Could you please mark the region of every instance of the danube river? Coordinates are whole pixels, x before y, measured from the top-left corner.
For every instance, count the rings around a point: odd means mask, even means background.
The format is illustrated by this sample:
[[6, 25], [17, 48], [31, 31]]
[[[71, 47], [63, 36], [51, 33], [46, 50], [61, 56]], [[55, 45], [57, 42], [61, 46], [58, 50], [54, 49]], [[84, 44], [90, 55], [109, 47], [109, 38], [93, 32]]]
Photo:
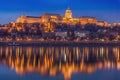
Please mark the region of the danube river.
[[94, 46], [0, 46], [0, 80], [120, 80], [120, 47], [118, 46], [98, 46], [100, 47]]

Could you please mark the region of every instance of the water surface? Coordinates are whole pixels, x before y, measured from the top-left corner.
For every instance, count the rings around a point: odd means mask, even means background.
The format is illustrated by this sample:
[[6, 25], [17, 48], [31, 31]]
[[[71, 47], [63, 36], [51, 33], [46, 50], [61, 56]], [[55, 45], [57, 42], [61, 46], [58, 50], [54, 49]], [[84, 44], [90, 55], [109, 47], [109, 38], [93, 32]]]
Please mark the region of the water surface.
[[55, 46], [15, 46], [0, 46], [0, 80], [120, 80], [120, 47], [118, 46], [106, 46], [102, 47], [90, 46], [59, 46], [61, 47]]

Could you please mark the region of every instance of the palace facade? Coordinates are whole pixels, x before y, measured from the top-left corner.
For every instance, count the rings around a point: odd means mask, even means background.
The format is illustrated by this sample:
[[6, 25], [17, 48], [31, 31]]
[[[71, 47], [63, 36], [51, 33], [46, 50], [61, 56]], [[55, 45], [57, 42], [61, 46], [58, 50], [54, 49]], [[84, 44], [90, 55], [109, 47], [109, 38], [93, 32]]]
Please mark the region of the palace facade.
[[40, 23], [41, 21], [41, 17], [38, 17], [28, 16], [23, 15], [19, 17], [16, 22], [19, 23]]
[[64, 23], [72, 25], [74, 25], [78, 23], [82, 25], [91, 24], [95, 24], [99, 26], [108, 26], [108, 23], [104, 21], [98, 21], [96, 18], [92, 17], [88, 17], [84, 16], [77, 18], [73, 18], [72, 13], [72, 11], [68, 8], [65, 12], [65, 16], [63, 17], [59, 14], [44, 14], [40, 17], [36, 17], [28, 16], [23, 15], [19, 17], [18, 18], [16, 22], [17, 23], [48, 23], [52, 22], [59, 23]]

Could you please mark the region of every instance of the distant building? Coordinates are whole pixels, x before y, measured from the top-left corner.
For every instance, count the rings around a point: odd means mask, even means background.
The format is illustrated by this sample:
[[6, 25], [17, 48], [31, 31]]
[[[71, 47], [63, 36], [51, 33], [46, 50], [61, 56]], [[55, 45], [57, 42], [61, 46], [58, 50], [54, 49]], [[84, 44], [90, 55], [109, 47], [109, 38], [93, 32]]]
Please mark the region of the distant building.
[[99, 26], [108, 26], [108, 23], [104, 21], [98, 21], [96, 18], [92, 17], [88, 17], [84, 16], [79, 18], [73, 18], [73, 16], [71, 15], [73, 15], [71, 10], [70, 9], [69, 7], [65, 12], [65, 16], [63, 17], [59, 14], [44, 14], [40, 17], [25, 16], [25, 15], [18, 17], [17, 21], [15, 22], [20, 23], [44, 23], [44, 24], [53, 22], [58, 23], [65, 23], [70, 25], [74, 25], [78, 23], [80, 23], [82, 25], [91, 24], [95, 24]]
[[84, 17], [80, 17], [79, 20], [80, 24], [84, 25], [89, 24], [97, 24], [97, 19], [93, 17], [89, 17], [83, 16]]
[[90, 32], [88, 31], [74, 31], [75, 38], [76, 37], [82, 37], [80, 38], [85, 37], [89, 36]]
[[56, 37], [60, 37], [64, 38], [67, 37], [67, 31], [55, 31], [55, 35]]
[[107, 22], [103, 21], [98, 21], [97, 24], [99, 26], [109, 26]]
[[117, 36], [118, 34], [119, 33], [113, 30], [105, 29], [100, 29], [97, 31], [99, 34], [103, 34], [109, 36]]
[[37, 17], [27, 16], [24, 15], [19, 17], [18, 18], [16, 22], [19, 23], [41, 23], [41, 17]]
[[67, 19], [71, 19], [72, 17], [72, 12], [69, 8], [66, 10], [65, 17]]
[[116, 26], [120, 26], [120, 22], [116, 23], [110, 24], [115, 27]]
[[59, 22], [62, 20], [62, 16], [61, 16], [58, 14], [44, 14], [41, 16], [42, 20], [43, 23], [54, 22], [58, 23]]
[[79, 22], [79, 19], [77, 18], [73, 18], [72, 15], [72, 11], [68, 8], [65, 12], [65, 17], [63, 17], [62, 22], [62, 23], [66, 23], [69, 24], [74, 25]]

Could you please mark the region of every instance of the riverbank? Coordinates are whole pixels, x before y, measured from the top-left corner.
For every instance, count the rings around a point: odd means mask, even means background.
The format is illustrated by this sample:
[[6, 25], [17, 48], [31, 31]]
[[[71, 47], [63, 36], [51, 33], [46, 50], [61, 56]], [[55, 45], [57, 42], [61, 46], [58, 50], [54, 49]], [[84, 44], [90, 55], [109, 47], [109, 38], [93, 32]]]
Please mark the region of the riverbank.
[[[34, 46], [32, 45], [39, 46], [85, 46], [83, 45], [88, 46], [120, 46], [120, 41], [78, 41], [80, 42], [70, 41], [0, 41], [0, 45], [5, 46], [3, 45], [7, 45], [11, 46], [9, 45], [14, 46], [23, 46], [27, 45]], [[14, 44], [12, 43], [14, 42]]]

